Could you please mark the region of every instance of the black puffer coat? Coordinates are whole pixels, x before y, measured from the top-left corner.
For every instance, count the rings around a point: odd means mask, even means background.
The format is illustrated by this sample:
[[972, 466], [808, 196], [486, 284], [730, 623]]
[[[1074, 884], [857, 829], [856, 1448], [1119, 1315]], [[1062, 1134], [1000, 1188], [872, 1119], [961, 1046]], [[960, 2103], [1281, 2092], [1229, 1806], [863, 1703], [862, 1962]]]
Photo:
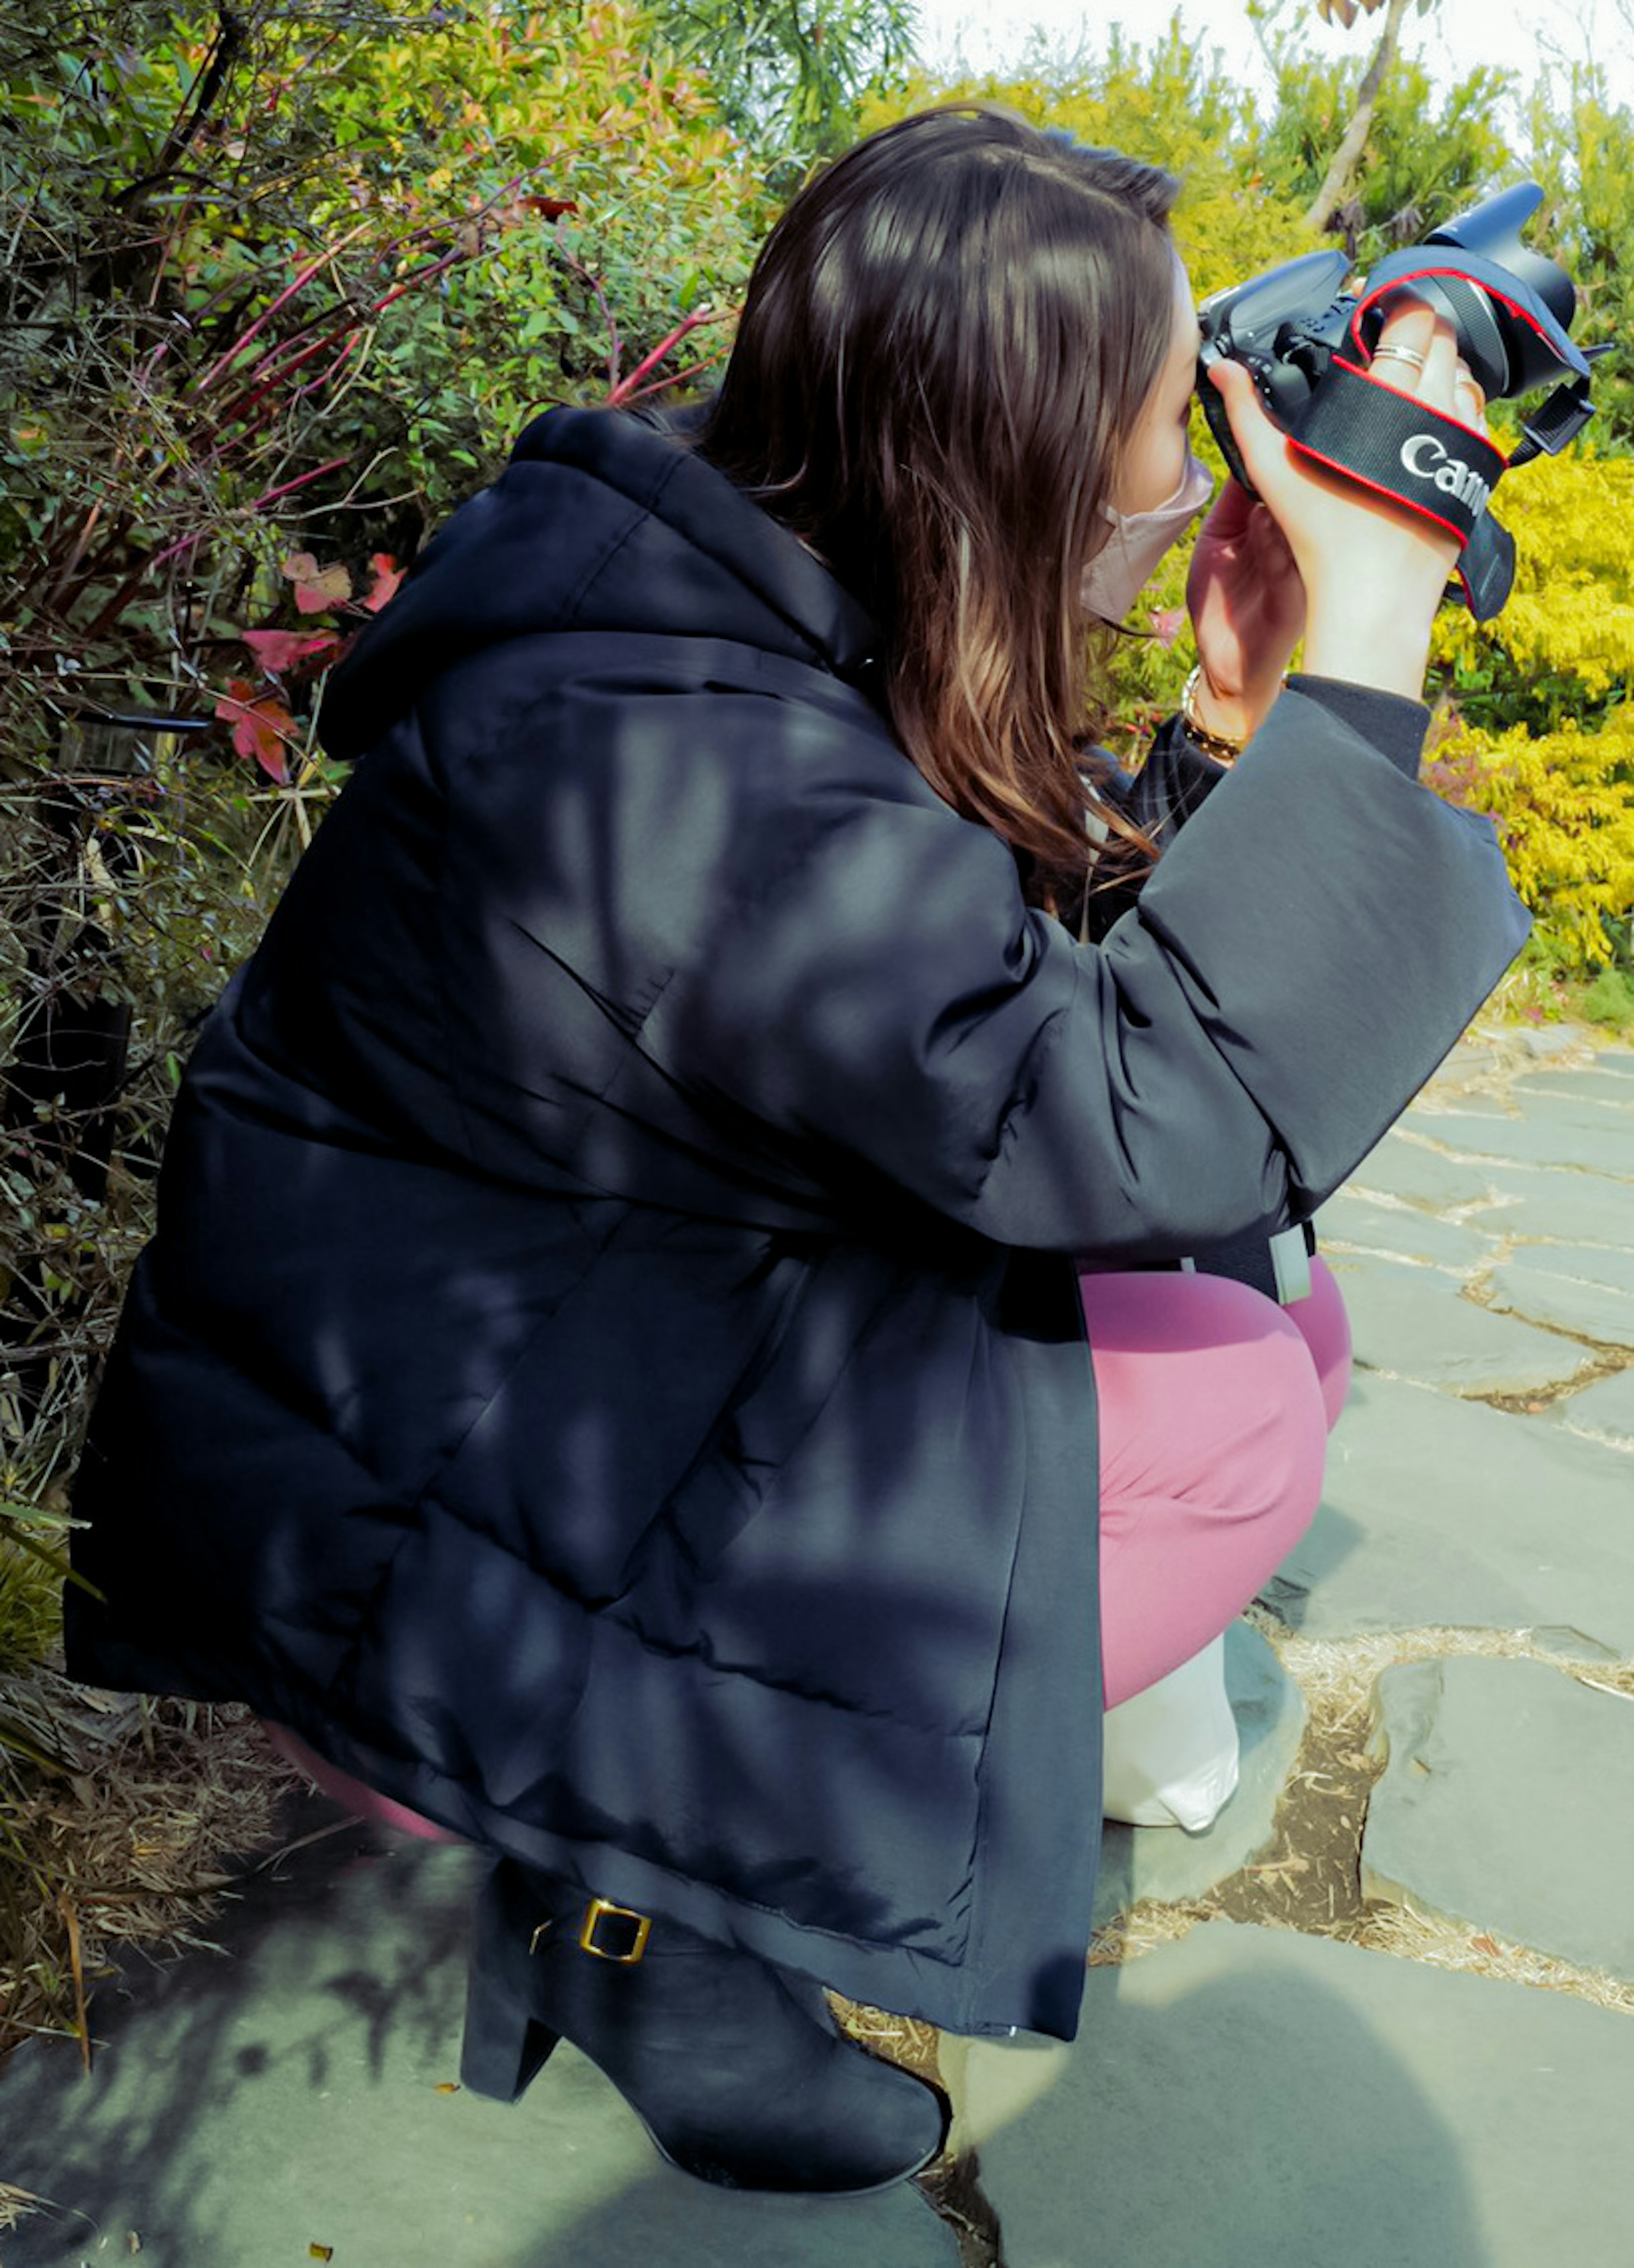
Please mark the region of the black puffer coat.
[[195, 1053], [163, 1169], [159, 1234], [137, 1270], [78, 1486], [79, 1562], [107, 1603], [70, 1596], [70, 1667], [90, 1682], [245, 1699], [380, 1790], [486, 1843], [952, 2028], [1074, 2030], [1099, 1832], [1094, 1403], [1070, 1251], [1138, 1263], [1307, 1215], [1378, 1138], [1496, 980], [1524, 933], [1490, 829], [1442, 806], [1316, 698], [1292, 691], [1099, 947], [1024, 905], [1006, 848], [944, 806], [902, 755], [873, 697], [867, 622], [818, 563], [711, 469], [639, 421], [558, 411], [529, 429], [505, 477], [458, 515], [336, 681], [325, 715], [330, 747], [365, 759]]

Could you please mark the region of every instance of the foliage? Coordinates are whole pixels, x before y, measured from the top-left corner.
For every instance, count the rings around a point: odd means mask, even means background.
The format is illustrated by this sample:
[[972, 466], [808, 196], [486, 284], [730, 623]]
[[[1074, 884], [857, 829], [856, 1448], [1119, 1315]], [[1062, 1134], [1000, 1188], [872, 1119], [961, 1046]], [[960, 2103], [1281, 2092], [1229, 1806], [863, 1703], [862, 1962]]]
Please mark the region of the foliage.
[[[448, 507], [450, 468], [458, 489], [493, 468], [526, 418], [549, 399], [601, 400], [628, 384], [630, 367], [681, 326], [683, 337], [740, 292], [767, 209], [749, 153], [721, 120], [705, 77], [655, 44], [648, 20], [623, 0], [595, 0], [572, 18], [477, 3], [443, 12], [440, 25], [358, 41], [321, 107], [325, 130], [341, 160], [312, 202], [312, 219], [324, 232], [345, 232], [359, 219], [410, 228], [428, 213], [504, 216], [480, 260], [458, 268], [435, 298], [422, 296], [381, 350], [377, 370], [403, 422], [395, 443], [435, 515]], [[305, 58], [292, 55], [287, 68], [304, 75]]]
[[1462, 609], [1446, 609], [1439, 620], [1433, 652], [1445, 674], [1450, 729], [1430, 767], [1432, 781], [1455, 801], [1497, 814], [1518, 889], [1542, 920], [1560, 965], [1574, 974], [1634, 957], [1629, 912], [1634, 905], [1634, 714], [1625, 703], [1634, 662], [1634, 459], [1598, 457], [1589, 448], [1558, 459], [1540, 459], [1515, 472], [1498, 490], [1503, 519], [1517, 540], [1516, 587], [1501, 615], [1479, 625]]
[[914, 0], [831, 0], [816, 11], [795, 0], [757, 0], [750, 6], [727, 4], [725, 0], [660, 0], [657, 18], [682, 56], [705, 73], [725, 116], [747, 142], [769, 154], [769, 185], [779, 195], [791, 190], [813, 162], [847, 145], [855, 136], [858, 112], [872, 96], [901, 82], [911, 51], [917, 14]]
[[291, 11], [261, 1], [235, 16], [163, 0], [72, 0], [48, 31], [36, 11], [0, 19], [0, 227], [11, 254], [0, 275], [0, 2004], [70, 2024], [77, 1952], [55, 1911], [72, 1867], [55, 1825], [70, 1805], [50, 1778], [48, 1727], [66, 1728], [66, 1703], [40, 1704], [47, 1730], [18, 1731], [18, 1679], [53, 1631], [67, 1480], [129, 1265], [151, 1226], [158, 1153], [190, 1034], [232, 968], [254, 946], [285, 874], [339, 784], [312, 738], [320, 676], [353, 627], [386, 598], [422, 530], [490, 471], [518, 423], [548, 398], [630, 400], [710, 350], [758, 234], [763, 198], [754, 163], [635, 8], [610, 0], [550, 18], [497, 4], [412, 18], [333, 4]]
[[0, 460], [0, 619], [15, 642], [72, 633], [77, 674], [99, 665], [99, 643], [127, 644], [139, 597], [147, 608], [137, 644], [174, 663], [199, 644], [201, 601], [219, 617], [276, 593], [283, 529], [320, 519], [354, 550], [401, 551], [494, 465], [525, 416], [550, 398], [600, 399], [675, 332], [685, 337], [741, 282], [761, 213], [752, 174], [699, 85], [648, 45], [644, 19], [618, 0], [601, 0], [564, 33], [499, 6], [444, 11], [442, 26], [401, 33], [272, 9], [244, 21], [169, 12], [143, 51], [106, 42], [84, 63], [39, 43], [13, 46], [4, 80], [7, 202], [33, 248], [9, 279], [11, 423]]
[[1579, 1010], [1586, 1020], [1620, 1033], [1634, 1032], [1634, 977], [1615, 968], [1603, 969], [1579, 997]]
[[[1399, 59], [1380, 88], [1353, 196], [1342, 215], [1346, 248], [1361, 269], [1388, 253], [1422, 239], [1430, 231], [1490, 194], [1520, 169], [1495, 120], [1513, 74], [1490, 65], [1478, 65], [1438, 99], [1422, 65]], [[1303, 210], [1315, 196], [1354, 105], [1366, 62], [1360, 55], [1330, 62], [1299, 53], [1284, 36], [1270, 41], [1277, 63], [1277, 93], [1265, 123], [1254, 138], [1255, 157], [1270, 188]]]
[[1064, 63], [1041, 62], [1033, 75], [981, 75], [942, 82], [916, 72], [890, 97], [865, 105], [862, 123], [868, 129], [937, 101], [983, 100], [1005, 103], [1038, 124], [1064, 129], [1090, 144], [1112, 146], [1181, 175], [1183, 188], [1174, 217], [1174, 234], [1199, 297], [1244, 278], [1273, 261], [1309, 248], [1296, 204], [1244, 154], [1255, 127], [1252, 99], [1226, 77], [1219, 54], [1195, 47], [1177, 14], [1150, 48], [1143, 48], [1113, 25], [1103, 53], [1081, 52]]
[[1537, 735], [1520, 726], [1486, 735], [1457, 725], [1438, 744], [1426, 772], [1431, 784], [1457, 804], [1496, 815], [1516, 888], [1527, 903], [1548, 918], [1549, 937], [1562, 966], [1577, 974], [1630, 956], [1629, 909], [1634, 903], [1634, 721], [1621, 711], [1598, 733], [1586, 732], [1571, 721]]
[[1610, 344], [1616, 349], [1595, 371], [1596, 433], [1601, 447], [1634, 449], [1634, 370], [1627, 349], [1634, 332], [1634, 177], [1627, 160], [1634, 134], [1634, 112], [1610, 100], [1601, 73], [1578, 67], [1560, 79], [1540, 79], [1528, 104], [1527, 169], [1546, 191], [1536, 240], [1567, 266], [1579, 285], [1579, 312], [1572, 334], [1583, 345]]
[[1634, 458], [1601, 456], [1587, 443], [1558, 458], [1539, 458], [1509, 474], [1499, 487], [1494, 508], [1516, 541], [1515, 589], [1502, 613], [1493, 622], [1477, 625], [1466, 610], [1448, 609], [1439, 620], [1434, 655], [1449, 667], [1448, 689], [1468, 723], [1495, 729], [1514, 723], [1545, 731], [1568, 721], [1592, 726], [1609, 718], [1623, 700], [1634, 669]]

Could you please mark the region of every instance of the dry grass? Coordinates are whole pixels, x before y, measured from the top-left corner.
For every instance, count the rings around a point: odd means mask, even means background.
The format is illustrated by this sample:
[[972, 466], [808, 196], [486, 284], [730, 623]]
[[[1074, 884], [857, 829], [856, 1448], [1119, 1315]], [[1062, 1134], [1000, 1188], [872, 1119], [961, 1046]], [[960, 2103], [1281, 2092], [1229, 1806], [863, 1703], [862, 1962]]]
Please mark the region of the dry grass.
[[83, 1999], [87, 1984], [107, 1972], [110, 1949], [118, 1943], [195, 1944], [215, 1896], [235, 1878], [221, 1871], [223, 1854], [252, 1852], [269, 1842], [277, 1798], [298, 1783], [245, 1711], [92, 1692], [41, 1667], [0, 1682], [0, 1716], [11, 1744], [0, 1763], [0, 2058], [24, 2036], [76, 2036], [89, 2055]]
[[[0, 2080], [8, 2052], [27, 2037], [52, 2038], [91, 2066], [88, 1988], [110, 1971], [113, 1949], [121, 1944], [175, 1948], [209, 1944], [199, 1933], [238, 1874], [222, 1871], [223, 1856], [267, 1849], [279, 1798], [302, 1782], [274, 1753], [247, 1710], [95, 1692], [41, 1665], [0, 1678]], [[39, 2205], [28, 2192], [0, 2179], [0, 2235]]]
[[1603, 1971], [1580, 1967], [1486, 1932], [1469, 1933], [1408, 1905], [1378, 1907], [1351, 1940], [1373, 1949], [1441, 1968], [1492, 1977], [1542, 1989], [1566, 1992], [1617, 2014], [1634, 2016], [1634, 1984], [1620, 1981]]
[[1541, 1641], [1536, 1631], [1435, 1625], [1365, 1634], [1341, 1639], [1307, 1638], [1287, 1628], [1273, 1613], [1256, 1602], [1244, 1617], [1264, 1637], [1300, 1687], [1312, 1714], [1326, 1720], [1349, 1719], [1363, 1709], [1371, 1712], [1373, 1692], [1379, 1676], [1392, 1666], [1430, 1659], [1471, 1656], [1535, 1660], [1565, 1675], [1613, 1684], [1616, 1690], [1634, 1691], [1634, 1664], [1608, 1664], [1592, 1650], [1575, 1655]]

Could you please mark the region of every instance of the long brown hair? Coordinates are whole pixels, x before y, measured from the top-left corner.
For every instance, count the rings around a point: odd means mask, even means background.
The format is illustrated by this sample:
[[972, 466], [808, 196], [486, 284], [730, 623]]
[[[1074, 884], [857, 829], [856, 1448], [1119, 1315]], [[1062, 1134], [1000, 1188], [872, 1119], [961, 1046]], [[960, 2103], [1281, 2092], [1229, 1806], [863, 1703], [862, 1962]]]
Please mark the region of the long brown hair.
[[1163, 367], [1173, 326], [1174, 269], [1167, 222], [1178, 184], [1159, 169], [1035, 127], [996, 105], [958, 105], [916, 114], [855, 145], [799, 194], [760, 252], [724, 386], [697, 446], [810, 545], [873, 615], [885, 637], [888, 706], [909, 757], [946, 801], [1011, 842], [1038, 898], [1054, 904], [1084, 888], [1092, 812], [1109, 828], [1109, 865], [1145, 865], [1152, 847], [1083, 776], [1092, 652], [1078, 590], [1083, 569], [1110, 532], [1106, 515], [1123, 446]]

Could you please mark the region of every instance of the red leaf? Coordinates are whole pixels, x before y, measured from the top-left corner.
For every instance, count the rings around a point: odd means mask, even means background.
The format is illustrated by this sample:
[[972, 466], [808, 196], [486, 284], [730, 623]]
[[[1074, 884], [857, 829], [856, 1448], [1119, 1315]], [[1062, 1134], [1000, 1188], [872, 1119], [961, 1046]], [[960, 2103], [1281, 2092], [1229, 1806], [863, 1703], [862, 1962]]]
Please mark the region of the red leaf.
[[317, 655], [331, 653], [340, 644], [339, 633], [328, 630], [307, 634], [272, 630], [242, 632], [241, 640], [265, 672], [274, 676], [290, 670]]
[[346, 567], [340, 563], [320, 568], [313, 554], [304, 552], [292, 555], [283, 563], [281, 571], [293, 585], [298, 611], [304, 615], [318, 612], [345, 602], [351, 595], [351, 580]]
[[215, 708], [215, 717], [232, 725], [232, 743], [237, 754], [252, 762], [279, 785], [288, 785], [289, 777], [285, 751], [295, 737], [294, 719], [286, 707], [272, 694], [259, 691], [247, 681], [234, 678]]
[[408, 571], [400, 568], [389, 555], [378, 553], [371, 556], [370, 564], [373, 571], [373, 578], [367, 591], [362, 594], [358, 603], [371, 614], [379, 613], [395, 593]]

